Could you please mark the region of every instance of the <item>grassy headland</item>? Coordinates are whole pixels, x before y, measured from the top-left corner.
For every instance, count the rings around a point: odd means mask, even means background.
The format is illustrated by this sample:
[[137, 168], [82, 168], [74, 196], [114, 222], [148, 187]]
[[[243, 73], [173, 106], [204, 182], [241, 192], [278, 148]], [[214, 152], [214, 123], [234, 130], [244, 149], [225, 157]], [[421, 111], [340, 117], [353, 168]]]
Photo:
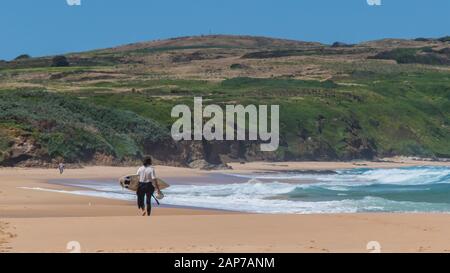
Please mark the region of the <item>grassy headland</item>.
[[[379, 41], [340, 48], [317, 44], [254, 37], [207, 36], [175, 39], [126, 46], [118, 48], [66, 55], [71, 67], [51, 67], [51, 57], [21, 59], [0, 64], [0, 165], [43, 164], [64, 158], [68, 162], [103, 163], [114, 164], [138, 159], [145, 153], [153, 154], [158, 160], [181, 165], [197, 159], [206, 159], [212, 162], [261, 159], [284, 160], [346, 160], [399, 155], [430, 157], [450, 157], [450, 68], [447, 62], [449, 45], [448, 41], [433, 40], [399, 41]], [[273, 153], [259, 153], [256, 143], [246, 142], [223, 143], [217, 142], [172, 143], [169, 134], [173, 119], [169, 115], [173, 106], [181, 103], [192, 105], [194, 96], [202, 96], [207, 102], [221, 105], [232, 104], [280, 104], [281, 149]]]

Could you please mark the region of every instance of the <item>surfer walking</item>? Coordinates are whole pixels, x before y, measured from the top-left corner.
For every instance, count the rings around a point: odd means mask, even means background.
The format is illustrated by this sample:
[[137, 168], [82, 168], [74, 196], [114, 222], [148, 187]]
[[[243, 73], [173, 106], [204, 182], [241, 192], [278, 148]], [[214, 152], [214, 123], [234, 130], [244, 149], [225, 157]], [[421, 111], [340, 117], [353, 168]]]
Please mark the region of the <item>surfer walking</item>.
[[61, 175], [63, 174], [65, 167], [64, 163], [60, 162], [58, 165], [58, 168]]
[[138, 169], [137, 174], [139, 177], [139, 184], [137, 192], [137, 199], [138, 207], [142, 216], [150, 216], [151, 212], [151, 199], [156, 189], [158, 194], [160, 194], [160, 190], [156, 178], [154, 167], [152, 165], [152, 161], [151, 157], [145, 157], [143, 161], [143, 165]]

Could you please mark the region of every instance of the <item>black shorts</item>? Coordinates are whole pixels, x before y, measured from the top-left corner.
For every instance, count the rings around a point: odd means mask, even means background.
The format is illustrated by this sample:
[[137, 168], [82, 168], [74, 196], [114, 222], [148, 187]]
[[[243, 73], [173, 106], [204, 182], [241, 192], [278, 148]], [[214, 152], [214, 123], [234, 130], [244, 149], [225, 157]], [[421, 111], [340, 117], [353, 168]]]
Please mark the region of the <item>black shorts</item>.
[[151, 182], [149, 183], [144, 183], [140, 182], [138, 187], [137, 194], [137, 200], [138, 206], [140, 209], [144, 209], [146, 203], [148, 207], [149, 206], [151, 205], [151, 199], [153, 194], [155, 190], [155, 188]]

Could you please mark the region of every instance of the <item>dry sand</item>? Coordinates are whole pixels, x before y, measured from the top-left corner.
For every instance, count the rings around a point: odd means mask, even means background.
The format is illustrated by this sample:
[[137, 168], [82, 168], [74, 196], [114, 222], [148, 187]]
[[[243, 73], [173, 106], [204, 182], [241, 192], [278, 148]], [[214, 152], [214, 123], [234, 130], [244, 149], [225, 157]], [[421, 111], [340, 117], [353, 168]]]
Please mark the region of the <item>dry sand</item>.
[[[177, 208], [155, 208], [153, 218], [136, 216], [136, 209], [131, 202], [22, 189], [17, 187], [40, 187], [60, 189], [67, 188], [56, 184], [47, 184], [48, 180], [62, 178], [55, 169], [33, 169], [5, 168], [0, 170], [0, 252], [69, 252], [66, 248], [69, 242], [76, 241], [80, 243], [82, 252], [369, 252], [366, 247], [369, 241], [379, 241], [383, 252], [450, 252], [450, 214], [345, 214], [323, 215], [267, 215], [232, 213], [220, 211]], [[261, 163], [233, 164], [234, 170], [229, 172], [241, 172], [298, 169], [329, 169], [359, 167], [361, 163], [368, 167], [390, 167], [411, 165], [431, 165], [430, 162], [403, 162], [396, 163], [379, 163], [359, 162], [357, 166], [353, 163], [316, 162], [294, 163]], [[62, 177], [70, 179], [99, 179], [119, 177], [125, 174], [134, 173], [136, 168], [114, 167], [87, 167], [82, 169], [68, 170]], [[194, 177], [204, 175], [208, 172], [189, 169], [157, 166], [157, 170], [159, 177]]]
[[448, 232], [450, 225], [450, 217], [445, 215], [354, 214], [342, 215], [248, 215], [244, 214], [186, 215], [157, 216], [150, 218], [127, 216], [100, 217], [26, 218], [9, 219], [18, 237], [11, 240], [10, 251], [53, 252], [65, 252], [68, 241], [79, 241], [83, 252], [368, 252], [367, 245], [370, 241], [378, 241], [383, 252], [450, 252], [450, 239]]

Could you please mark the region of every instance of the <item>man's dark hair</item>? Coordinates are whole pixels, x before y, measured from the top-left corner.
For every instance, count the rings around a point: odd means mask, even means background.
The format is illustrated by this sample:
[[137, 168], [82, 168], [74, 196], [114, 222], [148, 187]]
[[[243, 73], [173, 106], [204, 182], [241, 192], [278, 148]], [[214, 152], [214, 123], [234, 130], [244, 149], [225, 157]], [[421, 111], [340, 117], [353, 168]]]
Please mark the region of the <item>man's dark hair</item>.
[[149, 156], [145, 156], [143, 160], [143, 164], [144, 166], [148, 166], [152, 165], [152, 158]]

